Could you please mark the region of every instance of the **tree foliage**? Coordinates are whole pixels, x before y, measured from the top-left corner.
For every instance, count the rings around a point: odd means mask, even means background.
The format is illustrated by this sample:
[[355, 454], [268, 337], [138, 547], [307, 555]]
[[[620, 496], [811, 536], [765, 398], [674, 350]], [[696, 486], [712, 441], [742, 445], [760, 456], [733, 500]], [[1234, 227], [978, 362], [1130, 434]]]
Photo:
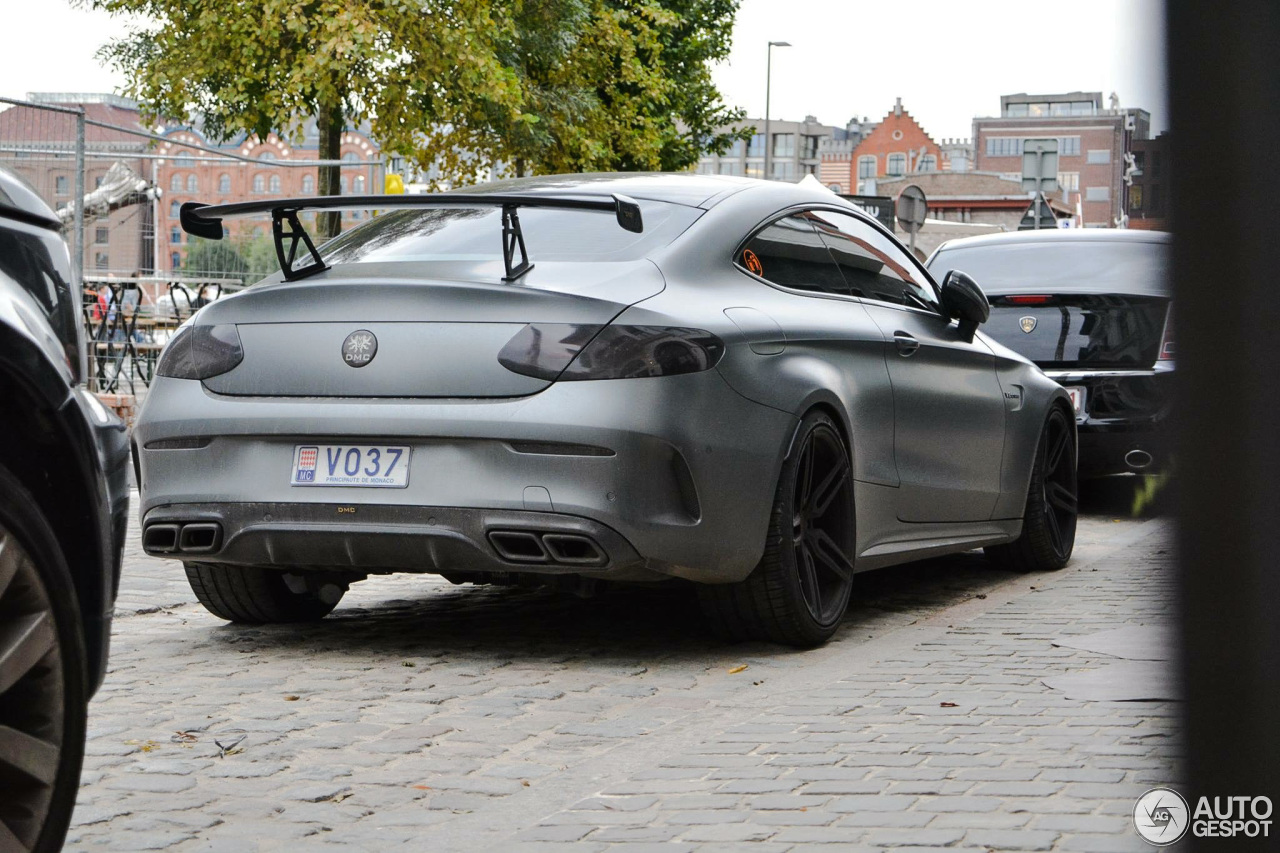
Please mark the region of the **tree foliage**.
[[[704, 148], [723, 149], [736, 134], [722, 129], [743, 116], [724, 105], [711, 80], [709, 64], [727, 56], [733, 20], [740, 0], [255, 0], [75, 0], [114, 13], [139, 15], [147, 23], [102, 49], [105, 57], [127, 73], [129, 91], [153, 117], [201, 115], [206, 132], [219, 139], [246, 133], [296, 139], [306, 118], [319, 118], [322, 159], [336, 158], [340, 126], [367, 123], [383, 151], [404, 156], [449, 184], [468, 183], [498, 163], [525, 173], [688, 168]], [[321, 192], [337, 193], [337, 167], [321, 175]]]

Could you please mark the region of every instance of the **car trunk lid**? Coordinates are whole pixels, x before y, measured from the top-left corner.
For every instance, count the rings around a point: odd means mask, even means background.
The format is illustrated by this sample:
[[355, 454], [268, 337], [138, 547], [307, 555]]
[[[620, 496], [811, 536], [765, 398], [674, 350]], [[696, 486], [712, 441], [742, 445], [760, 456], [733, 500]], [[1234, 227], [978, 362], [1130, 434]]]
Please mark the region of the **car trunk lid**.
[[516, 283], [500, 283], [462, 264], [431, 264], [425, 277], [423, 263], [351, 264], [299, 282], [260, 285], [208, 306], [198, 319], [201, 324], [235, 324], [244, 353], [243, 361], [229, 372], [203, 380], [209, 391], [229, 395], [305, 397], [511, 397], [538, 393], [551, 382], [514, 373], [499, 364], [498, 353], [528, 323], [559, 323], [603, 327], [629, 305], [660, 292], [664, 280], [650, 261], [540, 264]]
[[1153, 367], [1159, 354], [1170, 300], [1157, 295], [1068, 293], [1046, 294], [996, 294], [991, 297], [991, 317], [983, 327], [984, 333], [1045, 368], [1091, 368], [1132, 369]]

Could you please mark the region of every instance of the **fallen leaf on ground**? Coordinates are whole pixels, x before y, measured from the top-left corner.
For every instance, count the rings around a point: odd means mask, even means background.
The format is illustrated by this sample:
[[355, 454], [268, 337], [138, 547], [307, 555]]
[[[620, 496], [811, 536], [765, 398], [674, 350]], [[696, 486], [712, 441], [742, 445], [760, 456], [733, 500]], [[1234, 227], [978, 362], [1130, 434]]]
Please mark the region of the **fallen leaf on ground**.
[[402, 661], [401, 665], [405, 667], [416, 667], [416, 663], [409, 661]]
[[527, 780], [522, 780], [522, 786], [526, 787], [530, 787], [530, 782]]
[[744, 671], [748, 669], [748, 665], [743, 664], [729, 669], [727, 674], [736, 674]]
[[331, 797], [329, 801], [335, 803], [339, 803], [351, 796], [352, 796], [352, 792], [342, 792]]
[[413, 785], [412, 787], [419, 790], [431, 790], [431, 787], [426, 785]]
[[192, 732], [184, 731], [177, 731], [170, 737], [170, 741], [176, 743], [191, 743], [198, 740], [198, 736]]
[[953, 702], [944, 701], [940, 703], [940, 707], [944, 707], [949, 708], [958, 707], [958, 704]]
[[977, 594], [975, 597], [978, 599], [986, 599], [988, 595], [984, 594]]
[[284, 697], [284, 701], [298, 701], [300, 698], [300, 696], [291, 694]]

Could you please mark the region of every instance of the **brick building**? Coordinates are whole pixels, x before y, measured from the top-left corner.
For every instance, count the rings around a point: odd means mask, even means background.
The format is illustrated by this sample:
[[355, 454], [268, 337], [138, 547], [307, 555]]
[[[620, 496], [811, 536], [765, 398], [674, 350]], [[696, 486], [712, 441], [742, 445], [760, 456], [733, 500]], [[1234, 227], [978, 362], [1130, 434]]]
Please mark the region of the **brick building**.
[[884, 194], [876, 188], [877, 179], [888, 176], [945, 171], [966, 171], [972, 167], [973, 155], [969, 140], [949, 139], [939, 145], [903, 106], [899, 97], [892, 108], [880, 122], [872, 123], [863, 118], [858, 136], [843, 142], [833, 141], [823, 145], [819, 178], [824, 184], [838, 192], [854, 194]]
[[1101, 92], [1075, 92], [1049, 95], [1002, 95], [1000, 116], [973, 119], [976, 170], [1021, 177], [1023, 140], [1030, 138], [1058, 138], [1058, 199], [1073, 209], [1079, 203], [1084, 227], [1112, 227], [1122, 222], [1127, 207], [1126, 158], [1135, 141], [1149, 138], [1150, 116], [1146, 110], [1118, 107], [1112, 95], [1113, 107], [1104, 109]]
[[[166, 140], [157, 146], [157, 181], [164, 192], [158, 217], [157, 246], [160, 270], [180, 269], [191, 238], [180, 229], [178, 213], [183, 202], [221, 203], [316, 195], [317, 167], [307, 162], [318, 160], [318, 137], [314, 120], [306, 123], [297, 146], [273, 133], [264, 140], [243, 135], [221, 144], [210, 141], [197, 127], [186, 125], [168, 127], [162, 132]], [[348, 130], [342, 134], [340, 156], [344, 162], [340, 180], [341, 194], [380, 193], [383, 173], [380, 150], [363, 130]], [[270, 234], [270, 221], [254, 218], [227, 220], [225, 231], [229, 236], [246, 237]], [[343, 212], [344, 228], [368, 214], [360, 210]], [[217, 154], [191, 146], [217, 149]]]
[[1133, 167], [1131, 171], [1132, 184], [1129, 188], [1127, 211], [1129, 228], [1152, 230], [1168, 230], [1168, 218], [1170, 195], [1171, 162], [1169, 138], [1167, 133], [1162, 133], [1155, 138], [1134, 140], [1132, 145]]

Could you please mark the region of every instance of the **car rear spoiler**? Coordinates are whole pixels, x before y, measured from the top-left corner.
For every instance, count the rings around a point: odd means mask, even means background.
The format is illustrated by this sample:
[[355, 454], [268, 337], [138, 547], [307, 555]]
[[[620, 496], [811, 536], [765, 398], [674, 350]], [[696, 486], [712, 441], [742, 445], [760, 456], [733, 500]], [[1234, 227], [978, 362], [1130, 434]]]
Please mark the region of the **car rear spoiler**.
[[[215, 240], [223, 239], [223, 218], [270, 213], [276, 253], [285, 279], [291, 282], [328, 269], [311, 238], [297, 217], [302, 210], [389, 209], [443, 207], [481, 207], [500, 206], [502, 210], [502, 240], [505, 274], [503, 281], [514, 281], [531, 269], [517, 211], [521, 206], [613, 212], [620, 227], [635, 233], [643, 233], [643, 224], [639, 203], [625, 195], [614, 194], [608, 199], [589, 199], [535, 194], [446, 193], [442, 194], [328, 196], [243, 202], [212, 205], [188, 201], [180, 207], [180, 225], [187, 234]], [[300, 242], [311, 256], [311, 263], [298, 267], [294, 266]]]

